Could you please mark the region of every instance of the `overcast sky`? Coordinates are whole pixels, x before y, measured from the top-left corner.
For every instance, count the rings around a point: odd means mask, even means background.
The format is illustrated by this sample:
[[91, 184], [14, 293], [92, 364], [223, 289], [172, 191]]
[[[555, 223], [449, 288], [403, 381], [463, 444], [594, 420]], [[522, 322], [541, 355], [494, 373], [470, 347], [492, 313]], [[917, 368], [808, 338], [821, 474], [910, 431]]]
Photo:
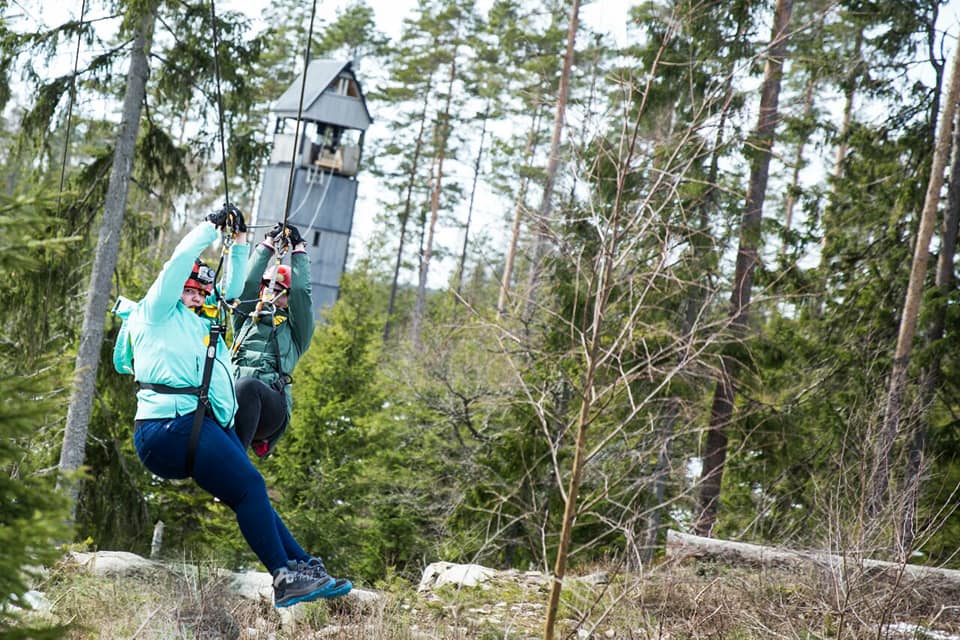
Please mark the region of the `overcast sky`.
[[[20, 12], [10, 20], [13, 29], [38, 29], [48, 28], [80, 15], [81, 2], [66, 2], [62, 0], [11, 0], [8, 16]], [[609, 34], [620, 46], [627, 43], [626, 25], [629, 7], [639, 4], [640, 0], [596, 0], [582, 4], [581, 20], [594, 31]], [[361, 172], [359, 195], [354, 224], [354, 236], [351, 240], [350, 257], [355, 258], [362, 254], [364, 241], [373, 230], [374, 218], [380, 206], [378, 199], [386, 199], [369, 174]], [[378, 28], [393, 39], [398, 39], [404, 18], [412, 17], [418, 0], [365, 0], [375, 13]], [[492, 200], [481, 188], [476, 206], [474, 225], [486, 229], [492, 236], [494, 246], [502, 248], [506, 242], [498, 234], [505, 235], [502, 204]], [[956, 45], [957, 31], [960, 24], [960, 0], [952, 0], [940, 10], [939, 25], [952, 36], [947, 38], [944, 55], [949, 56]], [[249, 15], [256, 29], [265, 8], [271, 0], [216, 0], [217, 11], [235, 10]], [[335, 18], [337, 10], [349, 5], [352, 0], [317, 0], [319, 27]], [[441, 285], [456, 261], [448, 258], [446, 264], [436, 263], [431, 280], [431, 286]], [[462, 240], [462, 232], [447, 229], [441, 231], [440, 241], [449, 249], [458, 250]], [[52, 64], [61, 74], [73, 66], [73, 52], [68, 48], [53, 59]], [[370, 104], [376, 122], [368, 133], [368, 142], [377, 137], [377, 105]], [[479, 12], [484, 12], [493, 0], [477, 0]], [[364, 83], [364, 70], [361, 64], [360, 81]], [[310, 7], [309, 1], [303, 0], [305, 6]], [[98, 17], [87, 14], [86, 19]]]
[[[11, 0], [12, 28], [42, 30], [80, 17], [82, 3], [59, 0]], [[628, 9], [641, 0], [594, 0], [584, 2], [581, 7], [581, 21], [595, 31], [609, 34], [619, 45], [625, 42]], [[369, 173], [361, 173], [359, 193], [349, 257], [354, 259], [363, 254], [364, 241], [373, 231], [374, 220], [384, 195]], [[412, 17], [418, 0], [365, 0], [374, 11], [378, 28], [392, 39], [398, 39], [404, 18]], [[475, 205], [472, 235], [476, 233], [478, 228], [485, 228], [491, 236], [495, 246], [502, 247], [506, 239], [498, 236], [505, 235], [501, 204], [492, 201], [481, 185]], [[244, 13], [250, 17], [257, 32], [262, 25], [260, 18], [271, 0], [216, 0], [215, 8], [220, 11], [232, 10]], [[317, 0], [318, 28], [334, 19], [337, 11], [349, 5], [352, 0]], [[457, 260], [450, 258], [444, 261], [435, 261], [430, 280], [431, 286], [440, 286], [447, 278]], [[74, 52], [68, 46], [50, 61], [56, 73], [64, 73], [72, 69]], [[439, 242], [449, 250], [457, 250], [462, 243], [462, 231], [441, 228]], [[92, 10], [88, 7], [85, 19], [94, 19], [102, 15], [103, 9]], [[482, 14], [489, 6], [492, 0], [478, 0], [478, 9]], [[368, 143], [379, 133], [372, 129], [368, 134]], [[376, 105], [371, 104], [371, 109], [377, 126]], [[359, 81], [364, 82], [362, 64]], [[304, 0], [304, 5], [309, 7], [310, 3]]]

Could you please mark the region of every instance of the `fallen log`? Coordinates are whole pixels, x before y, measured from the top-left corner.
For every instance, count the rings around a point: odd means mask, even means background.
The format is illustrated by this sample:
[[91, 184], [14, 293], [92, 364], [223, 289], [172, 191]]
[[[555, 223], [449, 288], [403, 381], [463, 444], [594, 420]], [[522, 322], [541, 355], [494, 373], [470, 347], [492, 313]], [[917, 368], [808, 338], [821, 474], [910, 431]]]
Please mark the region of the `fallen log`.
[[678, 561], [691, 557], [716, 560], [732, 564], [750, 563], [767, 567], [808, 567], [812, 565], [845, 576], [846, 580], [855, 575], [870, 577], [901, 578], [930, 586], [960, 590], [960, 570], [890, 562], [864, 558], [852, 553], [840, 555], [821, 551], [801, 551], [733, 541], [709, 538], [667, 530], [666, 555], [669, 560]]

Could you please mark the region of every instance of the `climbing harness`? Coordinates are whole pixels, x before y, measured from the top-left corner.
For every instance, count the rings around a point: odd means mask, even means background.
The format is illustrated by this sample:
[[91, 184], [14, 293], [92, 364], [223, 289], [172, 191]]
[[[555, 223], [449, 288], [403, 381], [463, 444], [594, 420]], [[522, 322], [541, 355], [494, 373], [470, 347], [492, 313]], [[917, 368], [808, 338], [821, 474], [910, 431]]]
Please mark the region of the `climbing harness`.
[[[176, 387], [166, 384], [136, 381], [140, 390], [149, 390], [159, 394], [196, 396], [198, 401], [194, 416], [186, 457], [186, 470], [188, 475], [192, 475], [197, 447], [202, 430], [203, 417], [212, 411], [209, 395], [209, 389], [218, 343], [225, 333], [224, 309], [232, 308], [223, 298], [217, 284], [226, 253], [228, 252], [238, 231], [239, 218], [228, 212], [226, 227], [223, 232], [221, 250], [218, 265], [213, 277], [213, 293], [218, 305], [203, 305], [198, 311], [198, 315], [205, 316], [210, 320], [210, 327], [206, 344], [205, 357], [199, 386]], [[126, 324], [126, 320], [135, 304], [121, 296], [114, 307], [114, 313], [121, 317], [123, 321], [113, 352], [114, 365], [118, 372], [135, 374], [132, 349]], [[230, 205], [224, 205], [229, 209]]]
[[198, 403], [195, 413], [186, 458], [186, 471], [192, 477], [197, 445], [201, 434], [204, 415], [211, 409], [208, 392], [219, 339], [226, 334], [225, 315], [224, 307], [230, 308], [217, 288], [216, 282], [220, 275], [226, 253], [231, 247], [238, 232], [239, 217], [232, 212], [239, 211], [230, 204], [225, 143], [223, 106], [221, 87], [221, 73], [219, 64], [217, 22], [214, 0], [210, 0], [211, 25], [213, 44], [213, 54], [216, 90], [218, 113], [219, 135], [225, 201], [224, 206], [227, 211], [227, 226], [232, 231], [228, 235], [226, 227], [222, 235], [221, 250], [214, 278], [214, 292], [218, 308], [217, 318], [210, 325], [200, 386], [197, 392]]
[[[239, 230], [239, 211], [230, 203], [225, 144], [223, 105], [221, 89], [221, 73], [219, 64], [217, 22], [214, 0], [210, 0], [214, 66], [224, 190], [224, 206], [226, 221], [222, 234], [221, 251], [215, 272], [213, 293], [217, 302], [215, 317], [211, 320], [200, 384], [195, 387], [172, 387], [164, 384], [138, 382], [139, 388], [152, 390], [156, 393], [194, 395], [198, 398], [186, 458], [186, 472], [192, 476], [197, 447], [202, 429], [203, 418], [212, 409], [208, 394], [218, 343], [226, 335], [226, 317], [229, 312], [236, 313], [240, 300], [232, 304], [225, 300], [216, 284], [221, 272], [226, 254], [230, 249]], [[278, 267], [282, 258], [291, 247], [288, 220], [291, 202], [295, 159], [295, 154], [289, 178], [281, 232], [275, 240], [275, 259]], [[295, 140], [299, 135], [306, 81], [306, 68], [308, 64], [316, 11], [316, 0], [313, 1], [295, 134]], [[273, 320], [276, 313], [276, 293], [272, 299], [266, 300], [261, 296], [252, 315], [254, 324], [261, 315], [269, 315]], [[281, 384], [289, 384], [290, 375], [283, 372], [279, 360], [279, 347], [275, 343]], [[131, 349], [129, 363], [120, 359], [128, 372], [133, 373]], [[268, 288], [273, 291], [278, 271], [275, 267]], [[115, 351], [114, 361], [118, 371], [122, 371]], [[129, 307], [124, 305], [124, 312], [129, 315]], [[240, 344], [235, 340], [235, 349]]]

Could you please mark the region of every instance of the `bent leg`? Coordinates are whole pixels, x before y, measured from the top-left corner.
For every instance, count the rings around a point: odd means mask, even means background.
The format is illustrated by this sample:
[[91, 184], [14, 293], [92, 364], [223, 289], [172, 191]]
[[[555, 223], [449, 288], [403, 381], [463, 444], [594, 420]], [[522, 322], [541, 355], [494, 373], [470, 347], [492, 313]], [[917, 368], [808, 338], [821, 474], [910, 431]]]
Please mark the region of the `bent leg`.
[[235, 429], [244, 449], [248, 448], [253, 440], [261, 417], [262, 407], [260, 386], [265, 386], [259, 380], [249, 377], [241, 377], [236, 380], [235, 387], [238, 409], [234, 419]]
[[285, 549], [285, 542], [279, 532], [276, 523], [279, 519], [269, 500], [264, 479], [247, 456], [236, 434], [232, 431], [226, 431], [210, 418], [205, 418], [199, 444], [197, 448], [193, 476], [199, 486], [219, 499], [234, 511], [242, 534], [250, 547], [268, 570], [272, 572], [287, 565], [289, 558]]
[[250, 377], [241, 377], [236, 380], [235, 387], [238, 404], [238, 409], [235, 419], [236, 430], [244, 449], [248, 449], [253, 441], [265, 440], [281, 429], [286, 418], [286, 397], [258, 379]]

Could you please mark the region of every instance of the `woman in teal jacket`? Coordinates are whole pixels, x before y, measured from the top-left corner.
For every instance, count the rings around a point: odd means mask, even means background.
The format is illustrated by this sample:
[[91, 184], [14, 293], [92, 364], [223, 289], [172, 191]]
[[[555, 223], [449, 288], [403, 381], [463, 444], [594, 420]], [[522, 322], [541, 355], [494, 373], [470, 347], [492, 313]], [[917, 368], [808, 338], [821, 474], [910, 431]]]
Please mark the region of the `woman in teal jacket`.
[[[143, 299], [130, 314], [127, 323], [133, 350], [135, 375], [140, 387], [133, 440], [139, 457], [150, 472], [167, 479], [193, 478], [198, 485], [235, 511], [239, 527], [248, 544], [274, 578], [275, 607], [285, 607], [299, 602], [342, 595], [351, 590], [350, 582], [329, 577], [318, 562], [299, 546], [271, 505], [262, 476], [252, 464], [233, 427], [237, 408], [227, 348], [218, 338], [209, 389], [209, 412], [204, 416], [191, 472], [187, 462], [195, 411], [199, 408], [198, 396], [188, 388], [199, 387], [210, 334], [210, 319], [203, 311], [204, 304], [212, 302], [213, 283], [196, 262], [202, 250], [219, 237], [218, 229], [227, 227], [227, 216], [222, 210], [212, 215], [182, 239]], [[245, 243], [236, 243], [231, 249], [228, 274], [238, 274], [247, 252]], [[235, 294], [237, 288], [228, 275], [227, 295]]]
[[[310, 285], [310, 264], [305, 244], [295, 226], [278, 224], [255, 250], [249, 261], [238, 311], [234, 318], [234, 348], [233, 358], [236, 394], [239, 407], [236, 429], [245, 448], [253, 447], [255, 454], [261, 458], [270, 453], [288, 425], [292, 409], [291, 374], [297, 363], [309, 347], [314, 332], [314, 319]], [[293, 247], [290, 266], [279, 264], [268, 269], [268, 263], [274, 255], [276, 242], [288, 242]]]

